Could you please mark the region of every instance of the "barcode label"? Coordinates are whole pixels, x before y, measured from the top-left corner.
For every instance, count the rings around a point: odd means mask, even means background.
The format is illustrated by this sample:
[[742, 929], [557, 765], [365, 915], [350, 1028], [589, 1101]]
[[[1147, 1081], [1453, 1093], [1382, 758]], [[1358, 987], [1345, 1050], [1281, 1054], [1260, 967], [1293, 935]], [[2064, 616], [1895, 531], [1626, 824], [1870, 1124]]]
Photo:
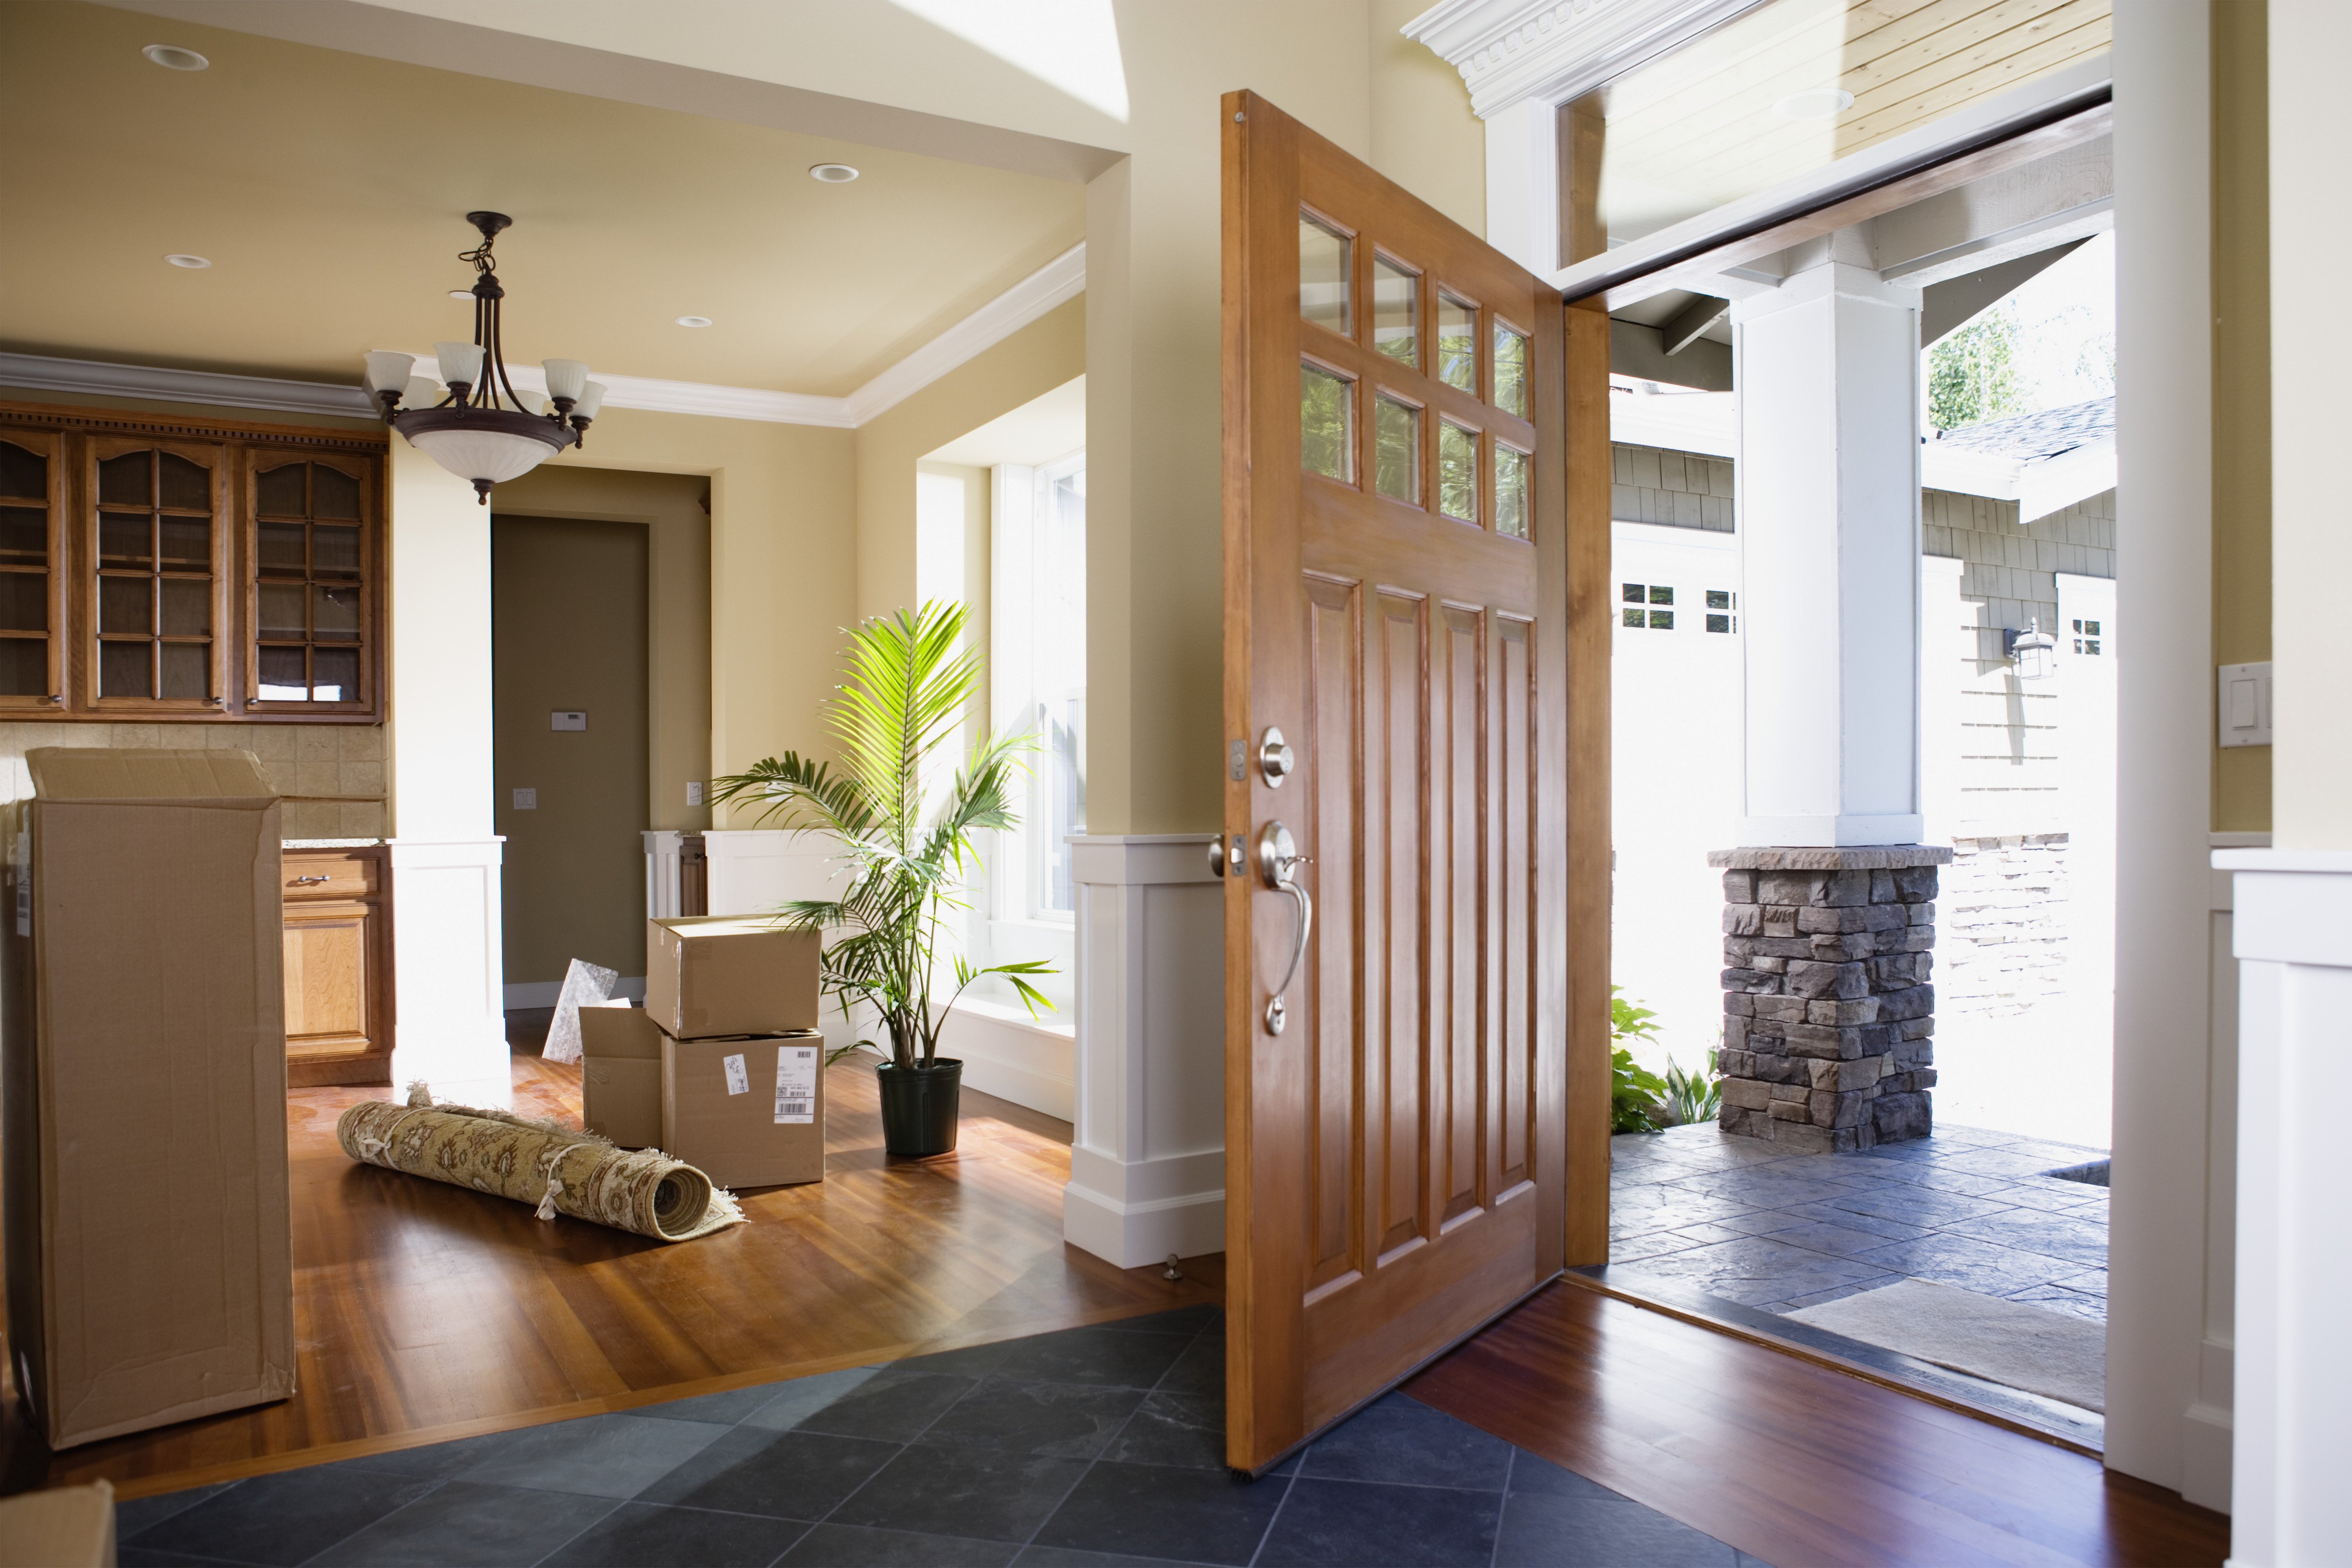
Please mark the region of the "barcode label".
[[750, 1091], [745, 1055], [734, 1054], [723, 1057], [723, 1063], [727, 1091], [730, 1096], [743, 1094]]
[[819, 1068], [818, 1048], [779, 1046], [773, 1117], [777, 1124], [813, 1124]]

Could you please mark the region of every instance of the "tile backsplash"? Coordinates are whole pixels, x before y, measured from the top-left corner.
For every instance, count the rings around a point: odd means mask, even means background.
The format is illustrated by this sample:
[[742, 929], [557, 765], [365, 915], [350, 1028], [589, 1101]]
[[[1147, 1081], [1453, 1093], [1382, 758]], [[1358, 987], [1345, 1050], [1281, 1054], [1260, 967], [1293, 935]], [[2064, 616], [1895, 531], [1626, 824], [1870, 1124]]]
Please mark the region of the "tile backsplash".
[[282, 810], [282, 835], [287, 838], [375, 838], [388, 833], [385, 730], [376, 725], [52, 723], [34, 722], [0, 723], [0, 800], [16, 800], [30, 795], [30, 779], [23, 760], [26, 751], [41, 747], [101, 747], [168, 749], [244, 748], [256, 754], [273, 786], [287, 798]]

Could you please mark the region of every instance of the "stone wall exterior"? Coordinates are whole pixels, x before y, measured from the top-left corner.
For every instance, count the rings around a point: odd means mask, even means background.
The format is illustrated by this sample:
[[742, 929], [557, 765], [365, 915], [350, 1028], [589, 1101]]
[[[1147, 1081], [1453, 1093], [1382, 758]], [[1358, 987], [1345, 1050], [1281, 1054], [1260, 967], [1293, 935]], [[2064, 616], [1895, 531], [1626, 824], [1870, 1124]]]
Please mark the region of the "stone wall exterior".
[[1940, 1006], [1948, 1014], [2010, 1018], [2059, 995], [2066, 988], [2069, 834], [2046, 832], [1955, 838], [1956, 859], [1942, 878], [1939, 925], [1944, 956]]
[[1934, 988], [1931, 982], [1938, 868], [1953, 857], [1946, 847], [1912, 845], [1852, 849], [1747, 849], [1712, 852], [1708, 861], [1725, 872], [1721, 1130], [1727, 1134], [1758, 1137], [1802, 1152], [1849, 1152], [1928, 1135], [1932, 1129]]

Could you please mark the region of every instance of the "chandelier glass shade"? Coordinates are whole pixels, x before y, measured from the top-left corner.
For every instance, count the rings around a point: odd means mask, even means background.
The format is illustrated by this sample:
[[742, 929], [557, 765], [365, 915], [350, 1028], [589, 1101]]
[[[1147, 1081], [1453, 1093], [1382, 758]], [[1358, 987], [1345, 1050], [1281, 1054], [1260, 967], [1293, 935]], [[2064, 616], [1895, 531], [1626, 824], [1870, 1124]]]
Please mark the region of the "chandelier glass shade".
[[365, 385], [392, 427], [446, 468], [470, 482], [485, 506], [491, 486], [524, 474], [561, 449], [584, 443], [584, 433], [600, 410], [605, 388], [588, 379], [588, 365], [573, 360], [543, 361], [548, 394], [535, 413], [511, 384], [500, 340], [503, 288], [496, 275], [492, 250], [496, 236], [512, 222], [503, 214], [476, 211], [466, 215], [482, 235], [481, 244], [459, 257], [475, 265], [473, 341], [436, 343], [440, 380], [413, 375], [415, 356], [379, 350], [366, 354]]

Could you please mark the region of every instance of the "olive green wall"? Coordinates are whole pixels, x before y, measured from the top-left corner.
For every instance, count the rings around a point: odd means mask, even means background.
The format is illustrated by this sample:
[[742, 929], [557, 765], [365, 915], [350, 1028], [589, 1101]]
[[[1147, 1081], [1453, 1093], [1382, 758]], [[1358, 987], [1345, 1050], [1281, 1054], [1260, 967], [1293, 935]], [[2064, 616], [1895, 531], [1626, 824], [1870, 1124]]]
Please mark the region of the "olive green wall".
[[[2213, 500], [2212, 636], [2215, 664], [2265, 661], [2272, 658], [2272, 455], [2266, 17], [2264, 0], [2233, 0], [2213, 7]], [[2213, 752], [2212, 826], [2216, 831], [2267, 831], [2272, 828], [2272, 747], [2220, 748]], [[2135, 629], [2131, 635], [2161, 635], [2159, 629]]]
[[[649, 529], [632, 522], [499, 515], [491, 521], [495, 831], [504, 836], [504, 965], [508, 986], [560, 980], [571, 958], [583, 958], [632, 977], [644, 974], [643, 828], [647, 820], [648, 595]], [[551, 711], [585, 709], [585, 731], [552, 731]], [[536, 789], [537, 809], [515, 810], [512, 790]]]

